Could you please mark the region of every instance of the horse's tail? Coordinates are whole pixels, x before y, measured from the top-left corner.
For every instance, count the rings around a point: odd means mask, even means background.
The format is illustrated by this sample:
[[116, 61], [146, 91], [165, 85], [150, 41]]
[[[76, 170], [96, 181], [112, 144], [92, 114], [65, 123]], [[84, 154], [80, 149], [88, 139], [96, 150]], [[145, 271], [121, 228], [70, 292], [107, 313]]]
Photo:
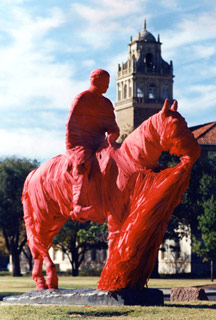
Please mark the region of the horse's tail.
[[36, 170], [31, 171], [27, 177], [24, 184], [21, 201], [22, 201], [23, 206], [24, 218], [27, 236], [27, 241], [33, 257], [35, 259], [41, 254], [42, 256], [47, 254], [47, 249], [41, 242], [39, 238], [39, 236], [35, 229], [35, 221], [33, 212], [34, 212], [29, 194], [29, 183], [32, 177], [36, 171], [38, 169], [34, 169]]

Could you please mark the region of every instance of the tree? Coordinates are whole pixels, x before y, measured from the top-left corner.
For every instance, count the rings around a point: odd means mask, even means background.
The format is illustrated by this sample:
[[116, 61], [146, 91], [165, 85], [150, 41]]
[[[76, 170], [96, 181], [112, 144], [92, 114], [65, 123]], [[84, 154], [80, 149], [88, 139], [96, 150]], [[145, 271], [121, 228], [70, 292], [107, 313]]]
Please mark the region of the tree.
[[54, 242], [55, 248], [63, 251], [68, 257], [72, 267], [72, 276], [78, 276], [79, 272], [79, 268], [84, 259], [85, 252], [93, 248], [98, 249], [107, 248], [107, 224], [99, 225], [88, 221], [84, 223], [75, 222], [69, 219], [59, 234], [55, 237]]
[[201, 233], [201, 237], [197, 238], [196, 236], [193, 236], [193, 243], [192, 247], [193, 251], [197, 253], [199, 256], [203, 258], [203, 261], [209, 261], [210, 259], [211, 265], [211, 281], [215, 280], [214, 279], [214, 273], [213, 262], [216, 257], [216, 200], [215, 200], [213, 195], [211, 195], [210, 199], [206, 200], [203, 202], [203, 206], [204, 212], [200, 215], [198, 217], [198, 229], [199, 229]]
[[[195, 164], [192, 169], [189, 187], [184, 194], [181, 202], [175, 209], [169, 222], [167, 230], [163, 240], [165, 242], [166, 239], [174, 240], [174, 245], [170, 248], [176, 252], [180, 251], [180, 240], [184, 237], [192, 237], [192, 245], [195, 238], [196, 239], [201, 239], [201, 231], [199, 225], [199, 221], [198, 217], [202, 215], [204, 206], [211, 196], [216, 194], [216, 159], [204, 158], [200, 158]], [[169, 167], [177, 164], [178, 158], [165, 153], [162, 156], [160, 160], [160, 165], [167, 167]], [[213, 259], [211, 263], [213, 269]], [[196, 247], [193, 245], [193, 249]]]
[[32, 271], [33, 267], [33, 258], [30, 250], [28, 244], [27, 246], [27, 242], [23, 247], [22, 252], [25, 259], [25, 261], [28, 265], [28, 271]]
[[8, 252], [6, 247], [5, 244], [4, 237], [2, 236], [2, 232], [0, 229], [0, 256], [4, 255], [2, 256], [8, 256]]
[[0, 228], [2, 232], [7, 250], [12, 257], [12, 271], [13, 276], [21, 276], [20, 267], [20, 262], [19, 257], [25, 244], [27, 240], [23, 218], [23, 211], [21, 202], [21, 198], [23, 186], [25, 179], [29, 172], [38, 167], [39, 163], [35, 160], [31, 161], [23, 158], [10, 157], [12, 158], [5, 158], [4, 160], [0, 160]]
[[[181, 202], [174, 211], [170, 221], [168, 227], [165, 238], [172, 239], [176, 239], [181, 238], [188, 235], [188, 226], [190, 227], [189, 229], [192, 235], [199, 237], [200, 231], [198, 228], [198, 218], [203, 212], [203, 206], [204, 202], [208, 200], [212, 195], [216, 194], [216, 159], [204, 159], [200, 158], [195, 164], [192, 170], [189, 187], [184, 194]], [[181, 225], [181, 232], [175, 230], [179, 230], [179, 225]]]

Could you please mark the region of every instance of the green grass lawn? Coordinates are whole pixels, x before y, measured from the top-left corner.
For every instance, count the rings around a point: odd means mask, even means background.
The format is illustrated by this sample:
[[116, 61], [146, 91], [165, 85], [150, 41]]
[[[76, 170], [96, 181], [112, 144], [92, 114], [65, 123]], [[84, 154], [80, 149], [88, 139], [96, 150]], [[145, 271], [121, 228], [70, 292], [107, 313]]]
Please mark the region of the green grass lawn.
[[113, 319], [126, 320], [130, 319], [155, 320], [214, 320], [216, 319], [216, 303], [208, 302], [195, 302], [193, 303], [166, 303], [164, 307], [142, 307], [136, 306], [130, 307], [126, 306], [116, 307], [94, 307], [88, 306], [84, 307], [64, 306], [0, 306], [0, 319], [3, 320], [40, 320], [38, 319], [47, 320], [83, 319]]
[[[30, 276], [15, 277], [9, 276], [0, 276], [0, 295], [5, 292], [12, 293], [23, 293], [27, 291], [34, 290], [35, 288], [35, 283]], [[207, 285], [212, 284], [210, 280], [206, 279], [150, 279], [149, 283], [149, 287], [154, 288], [165, 288], [182, 287], [199, 286], [203, 286]], [[96, 288], [99, 277], [81, 277], [63, 276], [59, 276], [59, 287], [67, 289], [78, 288]]]
[[[31, 320], [74, 319], [117, 319], [122, 320], [126, 319], [161, 320], [211, 320], [216, 319], [216, 302], [208, 302], [197, 302], [179, 303], [165, 302], [165, 307], [144, 307], [136, 306], [130, 307], [126, 306], [118, 307], [101, 307], [85, 306], [81, 307], [71, 306], [18, 306], [0, 305], [0, 320]], [[24, 276], [19, 278], [15, 278], [10, 276], [0, 276], [0, 295], [1, 297], [12, 294], [18, 294], [35, 289], [35, 284], [31, 277]], [[151, 279], [148, 287], [157, 288], [187, 287], [190, 286], [201, 286], [211, 284], [210, 280], [204, 279]], [[59, 276], [59, 288], [96, 288], [99, 277], [81, 277]]]

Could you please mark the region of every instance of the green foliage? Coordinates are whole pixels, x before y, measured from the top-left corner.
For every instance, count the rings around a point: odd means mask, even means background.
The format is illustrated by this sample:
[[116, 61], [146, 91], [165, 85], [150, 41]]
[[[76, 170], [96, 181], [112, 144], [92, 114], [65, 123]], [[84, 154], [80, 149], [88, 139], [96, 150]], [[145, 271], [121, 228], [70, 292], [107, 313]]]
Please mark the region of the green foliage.
[[204, 261], [213, 260], [216, 256], [216, 200], [215, 200], [213, 195], [212, 194], [211, 198], [203, 202], [203, 213], [199, 216], [198, 217], [198, 228], [201, 232], [201, 236], [202, 237], [198, 238], [194, 236], [193, 239], [193, 251], [203, 258]]
[[[211, 282], [214, 278], [214, 269], [213, 264], [216, 257], [216, 201], [213, 195], [208, 199], [203, 201], [202, 205], [203, 209], [203, 213], [198, 216], [198, 228], [200, 231], [200, 238], [194, 235], [193, 237], [192, 250], [198, 255], [203, 258], [203, 261], [211, 261]], [[213, 179], [208, 179], [208, 183], [210, 181]], [[213, 185], [210, 183], [211, 187]]]
[[167, 168], [168, 167], [172, 167], [176, 165], [178, 165], [176, 164], [180, 162], [179, 157], [175, 155], [171, 155], [167, 150], [166, 152], [162, 152], [162, 153], [158, 161], [160, 167], [161, 165], [162, 169], [163, 167]]
[[26, 241], [26, 236], [23, 218], [23, 211], [21, 202], [21, 198], [23, 186], [25, 179], [29, 172], [36, 168], [40, 164], [35, 160], [32, 161], [22, 158], [11, 157], [11, 158], [0, 159], [0, 228], [2, 232], [7, 250], [12, 256], [13, 263], [14, 269], [14, 275], [20, 275], [19, 264], [19, 256]]
[[198, 216], [202, 215], [203, 211], [203, 206], [206, 201], [208, 201], [211, 196], [212, 195], [216, 194], [216, 159], [205, 159], [199, 159], [195, 164], [192, 170], [190, 182], [190, 186], [183, 196], [182, 201], [179, 206], [175, 209], [168, 226], [168, 229], [165, 238], [170, 238], [175, 239], [178, 237], [187, 236], [187, 227], [183, 228], [180, 233], [176, 233], [176, 231], [174, 231], [178, 229], [179, 223], [182, 227], [185, 226], [190, 226], [191, 231], [194, 236], [199, 237], [200, 235], [200, 230], [198, 227]]
[[79, 272], [79, 268], [84, 259], [84, 255], [86, 251], [93, 248], [98, 249], [107, 248], [107, 224], [99, 225], [88, 221], [84, 223], [75, 222], [69, 219], [61, 231], [55, 238], [53, 242], [56, 248], [62, 250], [68, 257], [72, 267], [72, 275], [77, 276]]
[[5, 241], [3, 235], [2, 237], [2, 232], [0, 229], [0, 256], [4, 256], [8, 255], [8, 251], [5, 245]]

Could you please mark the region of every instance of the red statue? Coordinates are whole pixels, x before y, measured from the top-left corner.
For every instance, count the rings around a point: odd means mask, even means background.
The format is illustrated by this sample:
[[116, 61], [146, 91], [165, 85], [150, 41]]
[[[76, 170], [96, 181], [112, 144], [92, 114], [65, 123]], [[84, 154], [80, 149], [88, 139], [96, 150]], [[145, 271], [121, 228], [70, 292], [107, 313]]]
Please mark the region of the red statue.
[[91, 207], [83, 208], [82, 200], [81, 197], [84, 177], [82, 165], [95, 154], [99, 149], [103, 147], [106, 142], [106, 133], [108, 134], [107, 141], [111, 146], [119, 136], [119, 129], [115, 119], [114, 109], [110, 100], [101, 95], [106, 92], [108, 88], [110, 78], [109, 73], [101, 69], [95, 69], [90, 76], [90, 88], [77, 96], [73, 101], [66, 126], [66, 149], [74, 155], [73, 166], [73, 170], [72, 174], [74, 179], [73, 188], [73, 211], [71, 214], [72, 219], [77, 220], [81, 212], [93, 210], [95, 209]]
[[[29, 174], [25, 182], [22, 199], [29, 246], [34, 259], [33, 278], [36, 282], [37, 289], [58, 288], [58, 279], [55, 267], [49, 255], [48, 251], [52, 244], [52, 240], [69, 218], [79, 221], [91, 220], [102, 224], [107, 218], [109, 230], [109, 256], [100, 278], [98, 285], [99, 290], [114, 291], [126, 288], [141, 289], [146, 285], [154, 267], [157, 254], [173, 210], [180, 202], [183, 194], [188, 186], [192, 166], [200, 154], [200, 147], [188, 128], [184, 119], [177, 111], [177, 101], [169, 108], [168, 99], [164, 104], [162, 110], [145, 121], [119, 145], [115, 141], [119, 134], [115, 119], [111, 102], [102, 96], [108, 87], [109, 77], [105, 71], [97, 70], [92, 73], [90, 89], [77, 96], [72, 105], [67, 124], [66, 137], [67, 152], [54, 158]], [[157, 162], [163, 150], [180, 156], [180, 163], [174, 167], [161, 170]], [[42, 262], [45, 261], [47, 275], [46, 281], [42, 274]]]

